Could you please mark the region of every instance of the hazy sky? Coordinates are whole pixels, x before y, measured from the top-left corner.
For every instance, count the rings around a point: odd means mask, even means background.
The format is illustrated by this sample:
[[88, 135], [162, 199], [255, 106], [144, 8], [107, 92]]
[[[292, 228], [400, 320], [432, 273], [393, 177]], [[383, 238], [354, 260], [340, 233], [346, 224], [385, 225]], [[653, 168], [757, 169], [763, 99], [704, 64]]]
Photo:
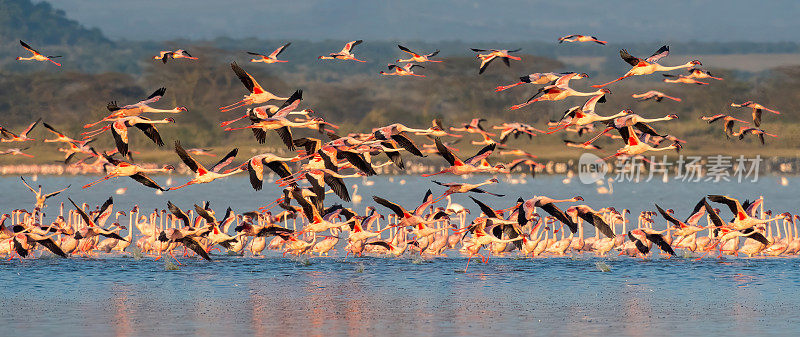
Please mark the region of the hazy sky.
[[797, 42], [800, 30], [800, 0], [755, 1], [751, 0], [642, 0], [636, 1], [616, 0], [596, 1], [436, 0], [375, 1], [337, 0], [282, 1], [260, 0], [139, 0], [119, 1], [97, 0], [57, 0], [50, 3], [88, 27], [99, 27], [112, 39], [157, 40], [181, 38], [202, 39], [224, 36], [237, 38], [256, 37], [267, 39], [346, 40], [354, 39], [403, 40], [523, 41], [536, 40], [553, 40], [560, 36], [574, 33], [595, 35], [599, 38], [618, 42], [633, 41], [787, 41]]

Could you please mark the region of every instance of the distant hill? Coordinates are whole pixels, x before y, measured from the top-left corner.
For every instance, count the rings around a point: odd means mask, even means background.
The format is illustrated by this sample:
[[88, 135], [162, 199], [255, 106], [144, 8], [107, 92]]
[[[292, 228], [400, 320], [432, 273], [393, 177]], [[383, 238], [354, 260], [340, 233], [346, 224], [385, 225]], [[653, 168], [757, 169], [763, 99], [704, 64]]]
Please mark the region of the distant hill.
[[315, 0], [293, 1], [258, 0], [142, 0], [128, 1], [58, 0], [56, 6], [66, 11], [67, 15], [91, 27], [98, 27], [114, 39], [139, 40], [167, 40], [181, 38], [199, 40], [213, 39], [217, 37], [308, 40], [312, 41], [353, 39], [376, 40], [462, 41], [467, 42], [487, 41], [508, 42], [531, 41], [553, 41], [567, 34], [591, 34], [608, 41], [622, 43], [653, 41], [674, 42], [682, 41], [725, 42], [743, 41], [758, 42], [798, 41], [800, 2], [795, 0], [752, 1], [748, 0], [708, 0], [638, 1], [616, 0], [599, 1], [587, 0], [553, 1], [512, 0], [492, 1], [468, 0], [397, 0], [385, 1], [363, 0]]
[[97, 28], [89, 29], [74, 20], [68, 19], [64, 11], [59, 9], [54, 9], [48, 2], [33, 3], [29, 0], [0, 0], [0, 39], [5, 42], [23, 39], [30, 44], [39, 46], [99, 44], [112, 45], [113, 43]]

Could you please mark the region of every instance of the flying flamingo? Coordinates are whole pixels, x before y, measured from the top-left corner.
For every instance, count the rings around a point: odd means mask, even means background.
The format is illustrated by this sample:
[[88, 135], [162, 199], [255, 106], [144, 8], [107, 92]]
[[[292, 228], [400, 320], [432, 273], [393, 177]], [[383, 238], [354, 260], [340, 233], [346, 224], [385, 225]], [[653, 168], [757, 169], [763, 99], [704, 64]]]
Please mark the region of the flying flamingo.
[[91, 141], [88, 140], [79, 141], [69, 137], [57, 130], [47, 123], [43, 123], [43, 126], [56, 135], [56, 138], [52, 139], [44, 139], [44, 143], [59, 142], [63, 142], [69, 144], [73, 144], [81, 146], [84, 146]]
[[278, 60], [277, 58], [287, 47], [291, 45], [291, 42], [278, 48], [268, 55], [261, 54], [252, 52], [247, 52], [248, 54], [253, 55], [259, 58], [254, 58], [249, 61], [251, 62], [261, 62], [269, 64], [278, 63], [289, 62], [284, 60]]
[[139, 129], [159, 147], [163, 146], [164, 144], [158, 131], [154, 124], [164, 124], [175, 123], [174, 118], [167, 118], [160, 120], [152, 120], [148, 118], [135, 116], [117, 119], [110, 125], [90, 133], [92, 138], [106, 130], [111, 130], [118, 151], [124, 158], [129, 155], [128, 145], [129, 147], [128, 127], [135, 127]]
[[174, 170], [174, 167], [167, 165], [159, 169], [151, 169], [120, 160], [118, 160], [103, 154], [103, 156], [110, 164], [114, 166], [104, 177], [83, 186], [82, 188], [88, 188], [96, 184], [115, 177], [123, 177], [127, 176], [148, 187], [163, 191], [168, 191], [152, 180], [147, 174], [150, 173], [165, 173]]
[[34, 156], [23, 152], [24, 151], [30, 148], [31, 147], [26, 147], [21, 149], [19, 148], [8, 148], [10, 149], [0, 151], [0, 155], [13, 155], [17, 156], [19, 155], [31, 158], [35, 157]]
[[752, 113], [754, 125], [757, 127], [761, 125], [761, 115], [763, 110], [771, 112], [775, 114], [781, 114], [778, 111], [767, 108], [760, 104], [756, 103], [752, 101], [748, 101], [740, 104], [731, 103], [731, 107], [735, 107], [739, 108], [740, 107], [751, 108], [753, 112]]
[[326, 56], [318, 56], [318, 59], [329, 59], [348, 60], [352, 60], [360, 62], [367, 62], [356, 58], [355, 55], [351, 52], [354, 47], [362, 43], [364, 40], [357, 40], [355, 41], [351, 41], [346, 44], [340, 52], [336, 53], [331, 53]]
[[648, 243], [657, 245], [662, 251], [675, 257], [676, 254], [670, 245], [664, 239], [658, 231], [655, 231], [648, 228], [639, 228], [628, 232], [627, 234], [629, 239], [634, 243], [636, 248], [644, 259], [650, 250]]
[[608, 157], [604, 158], [604, 160], [614, 157], [621, 156], [635, 156], [650, 151], [664, 151], [674, 149], [679, 152], [682, 147], [680, 142], [675, 141], [672, 145], [660, 148], [655, 148], [644, 142], [640, 141], [638, 137], [631, 126], [626, 126], [628, 135], [626, 141], [626, 145], [618, 150], [616, 153]]
[[712, 76], [712, 74], [708, 71], [702, 69], [696, 68], [689, 68], [687, 70], [689, 74], [687, 77], [691, 78], [704, 79], [708, 78], [718, 80], [724, 80], [721, 78]]
[[446, 173], [450, 173], [456, 175], [461, 175], [478, 172], [483, 170], [475, 165], [490, 155], [491, 155], [497, 144], [491, 144], [484, 147], [474, 156], [464, 161], [463, 161], [452, 153], [448, 148], [444, 146], [439, 138], [435, 139], [437, 149], [439, 153], [450, 165], [450, 166], [436, 173], [428, 174], [422, 174], [421, 177], [426, 177]]
[[427, 77], [424, 75], [415, 74], [412, 69], [415, 67], [419, 67], [424, 69], [426, 67], [416, 64], [408, 63], [402, 66], [403, 67], [393, 64], [389, 64], [388, 67], [389, 70], [395, 70], [391, 73], [380, 71], [380, 75], [391, 76], [393, 75], [398, 76], [406, 76]]
[[575, 34], [571, 34], [573, 35], [568, 35], [560, 38], [558, 39], [559, 43], [560, 44], [564, 42], [594, 42], [603, 45], [607, 44], [607, 41], [602, 41], [593, 36], [581, 35]]
[[217, 179], [236, 174], [242, 171], [239, 167], [236, 168], [228, 172], [219, 173], [224, 167], [230, 164], [238, 153], [238, 148], [231, 151], [209, 170], [207, 169], [193, 158], [184, 150], [179, 141], [175, 140], [175, 151], [188, 168], [195, 173], [195, 176], [190, 180], [184, 184], [176, 187], [169, 188], [169, 190], [175, 190], [194, 184], [209, 183]]
[[20, 44], [27, 50], [33, 54], [29, 57], [25, 58], [26, 57], [17, 57], [16, 60], [26, 60], [45, 61], [49, 61], [58, 66], [61, 66], [61, 64], [54, 61], [51, 59], [61, 57], [63, 56], [45, 56], [40, 53], [36, 50], [31, 47], [26, 43], [20, 39]]
[[731, 134], [738, 137], [741, 141], [747, 134], [751, 134], [759, 138], [762, 145], [765, 145], [764, 135], [765, 135], [777, 138], [778, 136], [774, 134], [768, 133], [761, 129], [753, 127], [747, 127], [741, 126], [738, 133]]
[[297, 122], [293, 122], [287, 119], [288, 114], [297, 107], [302, 99], [302, 90], [297, 90], [283, 105], [275, 114], [267, 118], [260, 119], [250, 110], [250, 115], [251, 125], [237, 128], [226, 128], [225, 131], [232, 131], [246, 129], [252, 129], [255, 137], [259, 143], [263, 144], [266, 140], [266, 131], [271, 130], [275, 130], [289, 150], [293, 151], [295, 147], [292, 134], [290, 127], [309, 128], [313, 128], [320, 129], [320, 125], [329, 125], [335, 128], [337, 127], [326, 122], [321, 118], [313, 118], [305, 121]]
[[419, 62], [417, 63], [430, 62], [444, 62], [439, 60], [431, 60], [430, 57], [436, 56], [439, 52], [439, 50], [434, 51], [433, 53], [422, 55], [423, 54], [418, 54], [405, 47], [401, 45], [398, 45], [398, 48], [407, 53], [411, 55], [411, 58], [407, 59], [398, 59], [394, 62], [400, 63]]
[[662, 76], [666, 77], [666, 78], [662, 80], [667, 83], [676, 83], [689, 84], [704, 85], [708, 85], [709, 83], [698, 81], [693, 78], [686, 76], [682, 75], [662, 74]]
[[727, 138], [734, 135], [733, 126], [735, 122], [739, 122], [747, 124], [748, 122], [734, 118], [734, 117], [723, 114], [718, 114], [711, 116], [701, 116], [700, 119], [704, 120], [709, 124], [713, 123], [718, 120], [724, 120], [724, 131], [723, 131]]
[[601, 150], [602, 148], [598, 146], [591, 144], [576, 142], [565, 139], [563, 141], [567, 147], [572, 147], [584, 149]]
[[487, 132], [481, 125], [482, 121], [483, 122], [487, 120], [483, 118], [473, 118], [469, 123], [465, 123], [460, 127], [450, 127], [450, 131], [463, 132], [483, 134], [490, 136], [495, 136], [495, 134]]
[[443, 183], [436, 181], [432, 181], [438, 185], [448, 187], [448, 190], [443, 193], [443, 195], [433, 201], [433, 204], [448, 196], [452, 194], [459, 193], [466, 193], [471, 192], [480, 193], [484, 193], [499, 197], [503, 197], [505, 195], [488, 192], [480, 188], [481, 186], [499, 183], [499, 180], [495, 178], [491, 178], [481, 183], [476, 184], [462, 183]]
[[155, 60], [160, 60], [164, 63], [167, 63], [168, 59], [172, 58], [173, 59], [185, 58], [188, 59], [197, 60], [197, 57], [193, 57], [185, 50], [179, 49], [174, 51], [161, 51], [159, 55], [152, 58]]
[[285, 100], [289, 99], [276, 96], [273, 94], [264, 90], [252, 76], [244, 70], [235, 62], [231, 63], [231, 68], [246, 88], [250, 93], [249, 95], [245, 95], [243, 99], [237, 102], [220, 108], [223, 113], [244, 106], [254, 104], [260, 104], [265, 103], [271, 100]]
[[35, 198], [35, 207], [41, 210], [44, 209], [46, 200], [59, 194], [67, 189], [72, 185], [68, 185], [68, 186], [60, 190], [53, 192], [45, 194], [42, 191], [42, 186], [40, 185], [38, 186], [38, 190], [36, 190], [30, 186], [24, 178], [20, 177], [24, 185], [34, 194]]
[[638, 94], [632, 94], [632, 97], [637, 99], [643, 101], [651, 99], [655, 99], [656, 102], [661, 102], [665, 98], [680, 102], [682, 99], [670, 96], [669, 96], [661, 92], [653, 90], [651, 90], [644, 93]]
[[702, 65], [700, 61], [694, 60], [682, 65], [674, 66], [663, 66], [656, 62], [661, 59], [669, 55], [669, 46], [663, 46], [652, 55], [644, 60], [631, 55], [624, 49], [620, 50], [620, 57], [626, 62], [630, 64], [633, 68], [620, 78], [604, 84], [598, 85], [594, 85], [595, 88], [600, 88], [632, 76], [652, 74], [657, 71], [669, 71], [677, 69], [688, 68], [698, 65]]
[[19, 136], [8, 130], [0, 126], [0, 134], [2, 134], [3, 139], [0, 139], [1, 142], [18, 142], [31, 141], [36, 140], [28, 137], [28, 133], [41, 121], [41, 117], [27, 127]]
[[107, 107], [111, 114], [97, 122], [84, 125], [84, 128], [90, 128], [100, 123], [126, 117], [131, 117], [138, 116], [144, 113], [178, 113], [188, 111], [186, 107], [176, 107], [172, 109], [158, 109], [150, 107], [149, 104], [154, 103], [160, 100], [166, 92], [166, 88], [163, 87], [156, 90], [144, 100], [137, 103], [119, 107], [116, 102], [110, 102]]
[[206, 156], [215, 157], [218, 155], [211, 153], [210, 154], [211, 149], [195, 148], [191, 148], [193, 149], [186, 149], [187, 153], [197, 156], [203, 155]]
[[522, 58], [514, 56], [508, 54], [510, 53], [517, 52], [522, 49], [508, 50], [497, 50], [493, 49], [489, 50], [481, 49], [471, 48], [472, 51], [480, 53], [481, 52], [490, 52], [487, 54], [479, 54], [475, 57], [481, 59], [481, 62], [479, 70], [479, 74], [482, 74], [491, 62], [497, 58], [501, 58], [508, 68], [510, 67], [510, 63], [509, 59], [518, 60]]
[[550, 72], [546, 73], [533, 73], [525, 76], [521, 76], [519, 82], [508, 85], [500, 86], [496, 87], [495, 90], [496, 92], [503, 91], [516, 86], [528, 83], [531, 84], [548, 84], [555, 81], [561, 77], [566, 75], [569, 73], [555, 73]]
[[530, 98], [526, 102], [512, 106], [509, 110], [516, 110], [539, 101], [555, 101], [564, 99], [571, 96], [596, 96], [610, 93], [610, 90], [603, 88], [593, 92], [579, 92], [567, 86], [549, 85], [540, 89]]
[[[608, 93], [602, 93], [602, 94], [590, 97], [582, 106], [574, 107], [567, 111], [558, 124], [548, 128], [552, 131], [547, 132], [547, 134], [551, 134], [565, 128], [572, 126], [583, 126], [591, 124], [615, 119], [619, 117], [627, 116], [630, 112], [630, 110], [623, 110], [614, 115], [608, 116], [601, 116], [595, 113], [595, 108], [597, 103], [602, 103], [606, 102], [605, 95]], [[608, 89], [600, 89], [604, 91]]]
[[[734, 220], [729, 225], [717, 224], [718, 227], [729, 227], [739, 231], [754, 227], [754, 226], [768, 223], [772, 221], [781, 220], [786, 218], [786, 214], [781, 214], [774, 218], [760, 219], [754, 217], [742, 207], [742, 205], [737, 199], [722, 195], [708, 195], [708, 200], [713, 202], [725, 204], [735, 216]], [[714, 211], [709, 211], [710, 206], [706, 206], [706, 211], [710, 214]], [[753, 210], [754, 208], [748, 207], [748, 209]], [[757, 205], [756, 203], [751, 205]]]

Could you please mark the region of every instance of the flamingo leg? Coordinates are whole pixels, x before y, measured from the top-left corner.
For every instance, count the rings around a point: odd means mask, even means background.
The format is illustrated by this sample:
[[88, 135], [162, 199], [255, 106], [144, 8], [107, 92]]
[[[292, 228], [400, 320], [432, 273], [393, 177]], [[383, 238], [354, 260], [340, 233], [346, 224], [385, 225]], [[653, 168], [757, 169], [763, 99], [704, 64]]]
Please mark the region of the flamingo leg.
[[495, 88], [495, 90], [496, 92], [503, 91], [516, 86], [523, 84], [525, 82], [518, 82], [510, 85], [500, 86], [499, 86]]
[[82, 187], [83, 189], [88, 188], [98, 183], [105, 181], [109, 179], [114, 176], [108, 175], [100, 179], [85, 185]]
[[182, 265], [179, 260], [175, 257], [172, 251], [170, 249], [169, 254], [176, 262], [177, 262], [179, 266], [183, 266]]
[[231, 120], [223, 122], [220, 125], [220, 127], [225, 127], [228, 125], [240, 120], [248, 117], [249, 116], [245, 115], [244, 116]]
[[239, 101], [229, 105], [220, 108], [221, 111], [224, 112], [230, 111], [243, 106], [249, 104], [249, 100], [245, 98], [245, 99]]
[[603, 87], [611, 84], [624, 79], [628, 77], [633, 76], [631, 75], [627, 74], [617, 79], [607, 83], [599, 85], [592, 85], [592, 87], [597, 88], [601, 88]]

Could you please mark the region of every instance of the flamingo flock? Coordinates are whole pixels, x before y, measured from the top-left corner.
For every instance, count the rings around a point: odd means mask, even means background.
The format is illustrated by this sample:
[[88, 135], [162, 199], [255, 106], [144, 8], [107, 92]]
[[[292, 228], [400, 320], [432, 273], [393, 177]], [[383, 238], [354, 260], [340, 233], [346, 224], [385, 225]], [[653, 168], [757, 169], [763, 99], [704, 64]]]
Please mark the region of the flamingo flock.
[[[503, 198], [502, 182], [494, 176], [527, 166], [533, 174], [541, 165], [535, 155], [506, 145], [512, 137], [574, 132], [580, 136], [595, 132], [595, 125], [604, 128], [584, 144], [564, 139], [565, 146], [602, 152], [593, 142], [605, 136], [622, 142], [606, 159], [625, 160], [649, 152], [681, 150], [685, 141], [652, 127], [679, 118], [673, 114], [657, 118], [645, 118], [626, 108], [616, 113], [598, 114], [599, 105], [611, 98], [612, 91], [605, 87], [630, 77], [687, 68], [689, 75], [667, 74], [669, 82], [710, 85], [697, 79], [723, 80], [698, 67], [702, 64], [697, 59], [672, 67], [657, 63], [670, 54], [666, 45], [644, 60], [620, 49], [620, 57], [634, 68], [614, 81], [594, 86], [595, 92], [579, 92], [569, 87], [570, 81], [590, 78], [585, 72], [535, 73], [519, 77], [519, 81], [494, 88], [501, 92], [524, 84], [542, 85], [530, 99], [511, 108], [517, 110], [539, 102], [589, 97], [584, 103], [569, 109], [545, 131], [528, 124], [510, 121], [490, 128], [498, 134], [487, 131], [481, 117], [448, 129], [437, 118], [425, 129], [394, 123], [360, 133], [338, 134], [338, 126], [326, 121], [303, 102], [303, 89], [297, 89], [287, 98], [271, 93], [235, 61], [229, 66], [248, 92], [240, 101], [219, 108], [221, 113], [245, 109], [220, 126], [227, 132], [252, 132], [257, 143], [278, 142], [291, 153], [284, 157], [264, 151], [242, 161], [237, 148], [231, 149], [213, 165], [203, 165], [198, 156], [217, 157], [210, 149], [185, 148], [180, 140], [171, 141], [176, 157], [192, 174], [188, 181], [174, 187], [157, 182], [150, 175], [173, 172], [177, 166], [144, 167], [133, 159], [128, 130], [135, 126], [159, 148], [175, 118], [149, 118], [150, 114], [183, 114], [189, 110], [182, 105], [169, 109], [152, 108], [167, 92], [163, 87], [138, 103], [120, 106], [114, 100], [105, 107], [111, 114], [87, 125], [80, 141], [43, 122], [46, 129], [57, 137], [44, 142], [65, 144], [66, 162], [78, 155], [86, 155], [81, 164], [93, 159], [107, 174], [81, 187], [86, 189], [117, 177], [129, 177], [161, 194], [247, 172], [253, 190], [265, 189], [266, 175], [277, 175], [273, 188], [283, 196], [256, 209], [213, 208], [209, 202], [181, 207], [169, 200], [164, 208], [146, 212], [137, 207], [115, 206], [113, 196], [97, 207], [68, 198], [72, 207], [60, 204], [57, 216], [45, 219], [48, 198], [69, 191], [70, 185], [49, 193], [21, 178], [21, 182], [35, 195], [32, 210], [18, 209], [0, 217], [0, 254], [12, 260], [52, 254], [65, 258], [109, 254], [140, 254], [159, 259], [166, 255], [180, 264], [179, 258], [215, 259], [215, 254], [262, 256], [267, 249], [286, 255], [419, 256], [428, 257], [460, 255], [467, 258], [465, 271], [474, 256], [487, 264], [490, 256], [553, 257], [584, 254], [603, 256], [614, 254], [646, 259], [660, 254], [672, 258], [682, 251], [698, 260], [708, 255], [789, 256], [800, 254], [800, 240], [796, 223], [798, 216], [764, 210], [764, 198], [743, 201], [721, 195], [703, 196], [684, 222], [677, 218], [677, 211], [657, 205], [637, 214], [609, 206], [597, 209], [581, 203], [584, 197], [528, 195], [495, 210], [478, 198]], [[346, 179], [378, 175], [377, 169], [390, 165], [404, 171], [408, 157], [430, 156], [446, 166], [421, 177], [449, 174], [456, 176], [478, 174], [493, 176], [479, 183], [433, 181], [418, 205], [400, 205], [389, 190], [371, 197], [377, 207], [356, 208], [363, 198], [347, 188]], [[701, 118], [710, 124], [722, 119], [726, 137], [757, 137], [763, 145], [765, 136], [778, 137], [759, 128], [763, 111], [780, 112], [751, 101], [730, 106], [752, 109], [754, 127], [734, 128], [734, 123], [749, 123], [723, 113]], [[420, 54], [398, 44], [408, 58], [398, 58], [383, 75], [426, 77], [413, 71], [426, 62], [447, 62], [433, 59], [440, 51]], [[480, 60], [479, 75], [484, 73], [492, 61], [499, 58], [508, 66], [520, 49], [472, 49]], [[349, 41], [342, 50], [317, 59], [367, 62], [356, 57], [353, 50], [362, 40]], [[277, 58], [292, 43], [286, 43], [268, 55], [250, 52], [252, 63], [272, 64], [289, 62]], [[2, 142], [31, 142], [30, 132], [41, 122], [40, 118], [18, 135], [1, 126]], [[633, 95], [634, 99], [678, 102], [682, 99], [652, 90]], [[482, 146], [471, 158], [454, 145], [463, 137], [481, 137], [470, 144]], [[100, 152], [89, 144], [109, 130], [116, 148]], [[197, 59], [184, 50], [163, 51], [153, 60]], [[593, 42], [602, 46], [608, 43], [587, 35], [567, 35], [558, 42]], [[452, 202], [452, 195], [467, 194], [479, 213]], [[56, 62], [19, 41], [34, 56], [17, 59]], [[295, 137], [297, 129], [312, 129], [322, 137]], [[507, 163], [495, 159], [494, 152], [517, 158]], [[9, 149], [6, 153], [26, 155], [19, 149]], [[282, 102], [279, 106], [265, 104], [272, 101]], [[729, 214], [712, 206], [730, 209]]]

